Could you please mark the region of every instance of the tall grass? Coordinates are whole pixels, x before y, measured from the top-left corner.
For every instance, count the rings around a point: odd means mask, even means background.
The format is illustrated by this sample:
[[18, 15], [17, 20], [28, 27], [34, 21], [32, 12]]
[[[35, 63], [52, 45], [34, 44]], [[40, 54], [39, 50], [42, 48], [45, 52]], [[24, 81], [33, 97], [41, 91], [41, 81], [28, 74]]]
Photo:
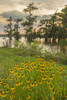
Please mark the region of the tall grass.
[[55, 64], [57, 63], [52, 60], [48, 61], [50, 62], [44, 60], [42, 57], [41, 59], [38, 55], [38, 57], [32, 60], [28, 60], [27, 62], [21, 62], [19, 65], [17, 64], [14, 65], [12, 69], [11, 67], [8, 72], [8, 74], [7, 72], [4, 78], [3, 76], [0, 80], [0, 98], [4, 100], [66, 100], [67, 98], [67, 90], [66, 86], [67, 84], [66, 79], [67, 75], [66, 72], [66, 68], [62, 66], [58, 66]]

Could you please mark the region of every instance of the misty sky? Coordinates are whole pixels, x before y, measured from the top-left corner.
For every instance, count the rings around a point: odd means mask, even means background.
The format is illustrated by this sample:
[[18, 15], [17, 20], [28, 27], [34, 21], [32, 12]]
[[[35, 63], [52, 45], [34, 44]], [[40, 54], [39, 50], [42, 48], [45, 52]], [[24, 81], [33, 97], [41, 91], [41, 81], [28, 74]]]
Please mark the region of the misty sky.
[[33, 13], [41, 16], [44, 15], [48, 15], [49, 13], [49, 15], [54, 13], [54, 11], [55, 13], [58, 8], [58, 11], [62, 11], [61, 10], [66, 4], [67, 6], [67, 0], [0, 0], [0, 33], [3, 33], [3, 27], [6, 23], [7, 25], [6, 18], [10, 17], [8, 16], [20, 17], [18, 16], [22, 17], [20, 16], [24, 15], [23, 9], [27, 7], [26, 6], [31, 2], [34, 2], [34, 5], [39, 9], [37, 11], [33, 11], [35, 12]]

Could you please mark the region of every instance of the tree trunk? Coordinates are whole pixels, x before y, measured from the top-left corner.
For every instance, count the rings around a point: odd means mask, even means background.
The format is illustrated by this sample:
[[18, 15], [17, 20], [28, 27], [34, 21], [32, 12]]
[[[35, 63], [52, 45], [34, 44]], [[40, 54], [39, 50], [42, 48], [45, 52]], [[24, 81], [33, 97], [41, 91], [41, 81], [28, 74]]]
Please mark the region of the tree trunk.
[[56, 39], [54, 37], [53, 39], [53, 43], [56, 43]]
[[9, 47], [11, 47], [11, 39], [9, 39]]
[[45, 43], [49, 42], [48, 41], [48, 38], [45, 38]]

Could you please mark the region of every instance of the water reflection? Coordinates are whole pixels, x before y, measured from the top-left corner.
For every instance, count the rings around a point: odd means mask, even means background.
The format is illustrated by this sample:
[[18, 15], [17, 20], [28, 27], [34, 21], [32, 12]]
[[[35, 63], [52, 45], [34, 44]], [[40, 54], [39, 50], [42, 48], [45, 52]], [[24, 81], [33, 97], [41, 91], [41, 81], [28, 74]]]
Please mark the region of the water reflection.
[[[41, 42], [40, 46], [43, 46], [42, 52], [49, 51], [47, 52], [56, 53], [63, 51], [61, 47], [58, 45], [46, 44], [45, 45], [44, 40], [41, 40]], [[9, 38], [7, 37], [0, 37], [0, 47], [3, 47], [9, 44]], [[25, 43], [26, 41], [26, 40], [23, 36], [20, 40], [20, 41]], [[13, 37], [12, 42], [12, 47], [14, 47], [14, 43], [15, 39]], [[67, 50], [67, 47], [64, 47], [66, 53]]]

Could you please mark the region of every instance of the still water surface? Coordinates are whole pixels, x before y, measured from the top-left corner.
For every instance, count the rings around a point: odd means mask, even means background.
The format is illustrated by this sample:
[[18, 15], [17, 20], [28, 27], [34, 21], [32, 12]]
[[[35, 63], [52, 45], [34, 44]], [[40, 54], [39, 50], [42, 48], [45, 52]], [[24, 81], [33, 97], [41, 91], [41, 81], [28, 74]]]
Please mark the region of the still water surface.
[[[44, 52], [46, 49], [48, 52], [55, 53], [60, 52], [60, 48], [56, 45], [48, 45], [43, 44], [39, 45], [44, 47], [43, 48], [42, 52]], [[6, 43], [10, 42], [9, 41], [9, 38], [7, 37], [0, 37], [0, 47], [2, 47], [6, 45]], [[26, 43], [26, 39], [23, 37], [19, 40], [22, 42]], [[12, 42], [12, 47], [14, 47], [14, 43], [15, 39], [13, 37]]]

